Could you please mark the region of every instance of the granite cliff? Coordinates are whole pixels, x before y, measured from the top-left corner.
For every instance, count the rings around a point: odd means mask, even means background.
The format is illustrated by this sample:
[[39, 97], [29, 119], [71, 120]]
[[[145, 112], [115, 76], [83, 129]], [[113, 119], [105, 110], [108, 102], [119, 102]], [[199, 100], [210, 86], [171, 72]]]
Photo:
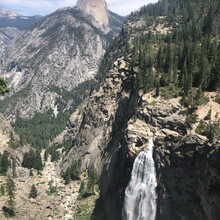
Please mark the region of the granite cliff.
[[109, 21], [109, 11], [106, 3], [105, 0], [95, 0], [91, 1], [87, 0], [78, 0], [77, 5], [76, 7], [81, 10], [85, 12], [87, 15], [91, 16], [100, 27], [101, 28], [107, 32], [110, 30]]

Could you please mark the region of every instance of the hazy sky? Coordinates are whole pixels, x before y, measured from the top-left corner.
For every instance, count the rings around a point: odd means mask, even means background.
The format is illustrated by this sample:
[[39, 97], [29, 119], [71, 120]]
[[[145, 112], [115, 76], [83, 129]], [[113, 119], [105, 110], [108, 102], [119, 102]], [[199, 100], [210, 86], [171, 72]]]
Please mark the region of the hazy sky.
[[[71, 6], [71, 7], [76, 5], [77, 0], [0, 0], [0, 8], [2, 8], [16, 11], [21, 14], [26, 15], [45, 15], [50, 13], [61, 7]], [[108, 7], [111, 11], [115, 12], [121, 15], [127, 15], [132, 11], [136, 10], [142, 6], [147, 4], [155, 2], [159, 0], [106, 0]]]

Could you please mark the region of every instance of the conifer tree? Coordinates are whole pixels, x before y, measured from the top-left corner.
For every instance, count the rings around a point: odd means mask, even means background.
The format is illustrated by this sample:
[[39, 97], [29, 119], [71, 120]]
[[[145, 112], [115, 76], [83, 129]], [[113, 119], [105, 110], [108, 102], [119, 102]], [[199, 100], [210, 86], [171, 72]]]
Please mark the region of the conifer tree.
[[10, 160], [9, 162], [8, 156], [6, 152], [4, 152], [1, 160], [1, 172], [3, 175], [7, 175], [6, 174], [10, 165]]
[[33, 176], [33, 172], [32, 169], [30, 169], [29, 174], [29, 176]]
[[64, 176], [65, 184], [69, 184], [71, 180], [70, 169], [71, 168], [67, 168], [66, 173], [65, 171]]
[[185, 97], [188, 96], [189, 89], [188, 76], [186, 62], [185, 60], [183, 67], [181, 75], [182, 75], [181, 83], [183, 88], [183, 92]]
[[36, 198], [38, 194], [37, 195], [37, 190], [34, 184], [33, 184], [30, 191], [29, 196], [29, 198]]
[[7, 84], [5, 80], [4, 79], [0, 77], [0, 95], [4, 95], [4, 94], [9, 92], [9, 89], [7, 88]]
[[38, 170], [43, 170], [43, 165], [40, 152], [37, 150], [36, 153], [34, 161], [33, 169], [34, 168]]
[[205, 91], [207, 88], [209, 83], [210, 75], [210, 68], [208, 60], [206, 56], [203, 56], [201, 60], [201, 68], [200, 73], [201, 71], [200, 78], [200, 84], [203, 91]]
[[6, 217], [11, 217], [15, 216], [15, 209], [14, 211], [15, 207], [15, 184], [13, 179], [9, 176], [8, 175], [6, 182], [6, 191], [8, 196], [7, 207], [3, 207], [3, 211]]
[[0, 190], [0, 195], [3, 196], [5, 195], [5, 190], [3, 185], [1, 185]]
[[30, 169], [31, 167], [32, 169], [32, 162], [33, 158], [31, 158], [30, 153], [25, 153], [23, 158], [22, 165], [22, 166]]
[[14, 179], [17, 175], [16, 172], [16, 163], [14, 159], [13, 158], [12, 165], [12, 175]]
[[209, 89], [212, 90], [219, 90], [220, 88], [220, 46], [218, 46], [218, 52], [216, 60], [214, 65], [212, 71], [210, 82]]
[[46, 149], [44, 153], [44, 161], [47, 161], [48, 159], [48, 150]]

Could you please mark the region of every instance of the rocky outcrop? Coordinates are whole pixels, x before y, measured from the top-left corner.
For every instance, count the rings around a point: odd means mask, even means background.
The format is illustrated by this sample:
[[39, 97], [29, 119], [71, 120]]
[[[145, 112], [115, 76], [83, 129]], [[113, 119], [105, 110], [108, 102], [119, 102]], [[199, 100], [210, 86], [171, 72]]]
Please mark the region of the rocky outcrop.
[[23, 159], [24, 153], [28, 152], [30, 150], [30, 146], [29, 146], [25, 144], [21, 144], [21, 142], [20, 138], [15, 132], [8, 121], [7, 121], [4, 117], [0, 112], [0, 153], [2, 153], [6, 152], [10, 159], [16, 160], [15, 161], [17, 165], [21, 165]]
[[157, 219], [192, 219], [217, 220], [220, 213], [220, 202], [219, 198], [220, 188], [220, 174], [219, 170], [220, 166], [219, 160], [220, 156], [220, 150], [219, 146], [215, 146], [206, 143], [203, 139], [196, 135], [181, 140], [175, 139], [165, 140], [156, 142], [157, 147], [155, 153], [155, 158], [157, 166], [158, 178], [158, 212]]
[[154, 93], [141, 95], [141, 104], [138, 109], [137, 116], [134, 121], [130, 120], [127, 131], [128, 137], [129, 156], [135, 156], [145, 145], [146, 141], [151, 135], [154, 139], [155, 148], [154, 157], [156, 165], [158, 187], [157, 185], [158, 199], [158, 204], [157, 219], [217, 219], [220, 212], [219, 194], [220, 190], [220, 175], [219, 168], [220, 146], [218, 142], [214, 144], [210, 144], [205, 136], [199, 135], [192, 131], [186, 122], [185, 116], [180, 113], [185, 109], [180, 103], [178, 98], [175, 99], [165, 100], [161, 97], [154, 98]]
[[109, 20], [109, 13], [107, 5], [105, 1], [106, 0], [92, 0], [94, 1], [88, 0], [79, 0], [77, 1], [77, 5], [76, 7], [85, 13], [89, 16], [91, 16], [100, 27], [104, 31], [108, 32], [110, 31]]
[[9, 122], [5, 119], [3, 115], [0, 112], [0, 149], [1, 153], [5, 150], [8, 145], [8, 142], [11, 140], [15, 140], [17, 142], [21, 141], [20, 140], [19, 136], [15, 133]]

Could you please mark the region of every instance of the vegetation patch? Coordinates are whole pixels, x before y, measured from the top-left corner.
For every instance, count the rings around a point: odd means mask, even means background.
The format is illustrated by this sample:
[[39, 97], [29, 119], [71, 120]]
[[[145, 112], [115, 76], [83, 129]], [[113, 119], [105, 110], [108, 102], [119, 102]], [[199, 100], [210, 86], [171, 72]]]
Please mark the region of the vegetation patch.
[[87, 220], [91, 219], [91, 215], [92, 215], [96, 200], [99, 198], [99, 189], [96, 178], [95, 178], [94, 174], [83, 173], [85, 174], [83, 175], [81, 175], [81, 182], [80, 189], [80, 193], [77, 200], [78, 205], [77, 206], [76, 211], [75, 209], [74, 219], [79, 220], [83, 219]]
[[[84, 99], [84, 98], [90, 89], [93, 82], [94, 81], [90, 80], [79, 85], [71, 91], [61, 90], [59, 87], [51, 86], [50, 90], [57, 93], [60, 96], [57, 99], [55, 104], [57, 105], [59, 114], [54, 115], [53, 109], [49, 109], [49, 110], [43, 113], [38, 112], [30, 119], [24, 119], [19, 116], [19, 112], [17, 113], [16, 118], [15, 124], [13, 126], [23, 142], [26, 142], [30, 144], [34, 147], [40, 149], [48, 147], [49, 141], [56, 137], [60, 132], [64, 130], [65, 127], [71, 113], [75, 111], [78, 106]], [[71, 101], [72, 105], [67, 108], [67, 104]]]
[[54, 184], [52, 180], [48, 183], [48, 187], [49, 186], [47, 191], [46, 192], [48, 196], [54, 195], [58, 195], [58, 187], [55, 185]]
[[194, 113], [189, 115], [186, 117], [186, 122], [190, 124], [194, 124], [198, 122], [198, 115]]
[[71, 180], [80, 180], [81, 170], [81, 166], [82, 162], [83, 161], [79, 160], [77, 161], [76, 161], [69, 167], [67, 169], [63, 174], [62, 176], [65, 181], [65, 184], [69, 184]]
[[160, 94], [163, 98], [168, 99], [175, 98], [179, 96], [180, 94], [180, 89], [174, 85], [172, 83], [170, 86], [164, 87], [159, 90], [161, 90]]
[[207, 130], [208, 126], [207, 123], [206, 123], [202, 120], [200, 120], [199, 124], [196, 129], [195, 132], [200, 135], [207, 135]]

